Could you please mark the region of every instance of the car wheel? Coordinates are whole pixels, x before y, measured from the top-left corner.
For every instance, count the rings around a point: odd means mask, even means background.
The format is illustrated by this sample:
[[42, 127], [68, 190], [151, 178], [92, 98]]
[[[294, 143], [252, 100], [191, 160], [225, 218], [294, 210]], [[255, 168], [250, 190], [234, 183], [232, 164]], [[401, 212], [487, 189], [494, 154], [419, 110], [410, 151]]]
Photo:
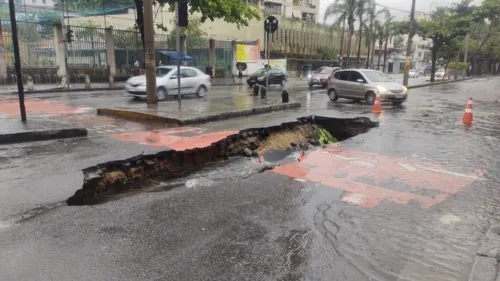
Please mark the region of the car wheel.
[[199, 98], [204, 97], [206, 95], [207, 91], [206, 87], [202, 85], [203, 86], [200, 86], [197, 92], [198, 93], [196, 93]]
[[311, 83], [309, 83], [309, 88], [312, 88], [313, 86], [313, 84]]
[[336, 101], [338, 98], [338, 96], [335, 89], [331, 88], [333, 89], [331, 89], [328, 91], [328, 95], [331, 101]]
[[285, 86], [284, 85], [284, 81], [283, 79], [280, 83], [281, 87]]
[[160, 100], [165, 100], [167, 95], [167, 92], [165, 88], [163, 87], [159, 87], [157, 90], [157, 100], [162, 101]]
[[374, 104], [376, 97], [375, 93], [371, 92], [369, 92], [366, 94], [365, 101], [369, 104]]

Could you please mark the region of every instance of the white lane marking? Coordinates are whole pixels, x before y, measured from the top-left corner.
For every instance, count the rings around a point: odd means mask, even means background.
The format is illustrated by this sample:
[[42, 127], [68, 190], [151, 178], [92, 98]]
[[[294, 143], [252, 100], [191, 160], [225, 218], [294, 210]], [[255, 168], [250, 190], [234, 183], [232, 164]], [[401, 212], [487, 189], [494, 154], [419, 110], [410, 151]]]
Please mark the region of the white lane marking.
[[439, 173], [453, 176], [460, 177], [468, 178], [476, 180], [486, 180], [483, 178], [472, 175], [469, 175], [461, 173], [455, 172], [439, 169], [431, 168], [416, 164], [415, 163], [415, 167], [425, 170], [437, 173]]
[[306, 180], [300, 178], [296, 178], [293, 180], [301, 182], [306, 182]]
[[348, 195], [343, 197], [341, 200], [345, 202], [357, 205], [361, 205], [366, 197], [366, 195], [357, 193], [352, 193]]
[[454, 223], [462, 221], [461, 220], [461, 218], [457, 216], [450, 213], [447, 213], [440, 218], [440, 222], [444, 224], [450, 224]]
[[418, 169], [409, 164], [405, 163], [403, 163], [397, 162], [396, 164], [401, 167], [411, 172], [417, 171]]

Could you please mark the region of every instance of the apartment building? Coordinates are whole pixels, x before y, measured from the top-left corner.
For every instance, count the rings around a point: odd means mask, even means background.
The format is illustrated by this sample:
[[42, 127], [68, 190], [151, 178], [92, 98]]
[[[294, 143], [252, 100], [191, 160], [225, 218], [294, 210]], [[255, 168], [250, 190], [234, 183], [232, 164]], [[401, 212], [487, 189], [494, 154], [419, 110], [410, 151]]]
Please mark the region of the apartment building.
[[258, 5], [259, 9], [263, 12], [283, 16], [287, 18], [293, 18], [307, 21], [311, 21], [315, 22], [318, 18], [318, 14], [319, 4], [320, 0], [249, 0], [246, 2], [251, 3]]

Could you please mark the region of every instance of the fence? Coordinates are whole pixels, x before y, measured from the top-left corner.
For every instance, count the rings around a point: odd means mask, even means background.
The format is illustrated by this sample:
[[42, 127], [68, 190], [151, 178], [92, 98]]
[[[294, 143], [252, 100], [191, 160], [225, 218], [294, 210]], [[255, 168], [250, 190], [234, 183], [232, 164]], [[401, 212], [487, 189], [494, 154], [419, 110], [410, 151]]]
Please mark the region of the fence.
[[[22, 67], [41, 68], [56, 67], [56, 57], [54, 43], [54, 30], [53, 25], [18, 21], [17, 25], [19, 45]], [[14, 60], [12, 40], [12, 32], [11, 25], [9, 20], [0, 20], [0, 22], [2, 29], [2, 35], [7, 65], [12, 66], [14, 65]]]
[[[54, 37], [55, 32], [53, 24], [45, 24], [37, 22], [28, 22], [18, 21], [17, 24], [22, 68], [40, 69], [47, 68], [57, 69], [56, 52], [57, 43]], [[106, 47], [106, 29], [78, 26], [71, 26], [74, 35], [72, 44], [67, 44], [68, 52], [67, 62], [70, 69], [106, 69], [108, 65]], [[135, 64], [143, 65], [144, 57], [143, 45], [139, 32], [132, 30], [113, 30], [115, 61], [117, 69], [127, 70], [125, 72], [136, 69]], [[210, 61], [210, 46], [209, 39], [200, 37], [186, 37], [186, 54], [195, 60], [187, 64], [203, 70]], [[232, 72], [233, 51], [231, 41], [215, 41], [215, 70], [222, 75], [230, 76]], [[176, 40], [175, 36], [155, 34], [156, 61], [164, 64], [175, 63], [175, 59], [169, 58], [159, 51], [176, 51]], [[1, 19], [2, 34], [7, 66], [12, 67], [14, 63], [11, 28], [10, 21]]]
[[101, 28], [96, 28], [76, 26], [70, 26], [74, 33], [73, 43], [68, 44], [68, 67], [87, 68], [106, 68], [108, 64], [107, 62], [105, 32], [105, 29]]

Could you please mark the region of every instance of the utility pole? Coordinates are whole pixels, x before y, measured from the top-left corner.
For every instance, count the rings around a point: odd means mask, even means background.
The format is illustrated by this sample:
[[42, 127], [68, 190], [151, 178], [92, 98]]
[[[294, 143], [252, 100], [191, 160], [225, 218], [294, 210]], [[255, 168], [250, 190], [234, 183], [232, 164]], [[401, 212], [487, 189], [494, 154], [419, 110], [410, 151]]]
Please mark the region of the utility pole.
[[15, 9], [14, 0], [9, 0], [9, 5], [12, 35], [12, 40], [14, 52], [15, 64], [15, 69], [17, 78], [18, 94], [19, 95], [20, 113], [22, 122], [26, 122], [27, 120], [24, 101], [24, 93], [22, 76], [20, 58], [19, 43], [17, 31], [17, 24], [15, 14]]
[[414, 32], [415, 21], [414, 16], [415, 18], [415, 12], [416, 0], [412, 0], [412, 4], [411, 9], [409, 24], [409, 31], [407, 43], [406, 57], [404, 71], [403, 85], [408, 88], [409, 74], [411, 63], [412, 41], [415, 31]]
[[179, 112], [181, 109], [181, 85], [180, 64], [180, 38], [179, 17], [179, 3], [177, 0], [176, 5], [176, 41], [177, 61], [177, 78], [178, 98]]
[[144, 23], [145, 59], [145, 65], [147, 100], [147, 105], [157, 104], [156, 81], [155, 71], [156, 67], [155, 60], [154, 35], [153, 18], [154, 18], [152, 5], [153, 6], [152, 0], [143, 0], [144, 18]]

